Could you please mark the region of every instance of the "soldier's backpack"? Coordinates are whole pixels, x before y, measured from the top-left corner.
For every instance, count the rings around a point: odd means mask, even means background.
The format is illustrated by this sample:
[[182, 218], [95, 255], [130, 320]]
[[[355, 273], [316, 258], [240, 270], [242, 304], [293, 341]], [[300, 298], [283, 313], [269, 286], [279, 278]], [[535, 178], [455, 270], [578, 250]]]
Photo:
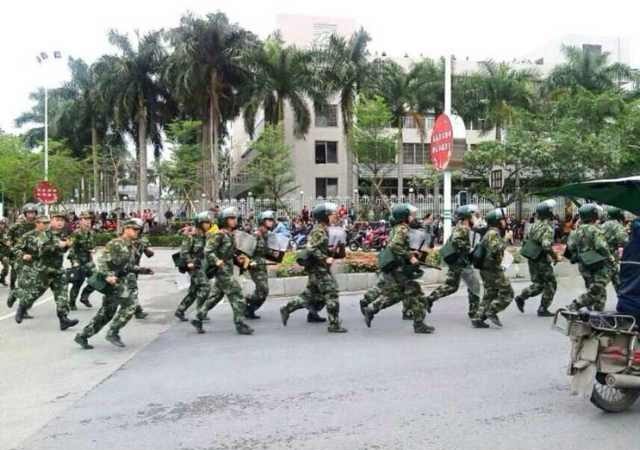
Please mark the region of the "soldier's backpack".
[[313, 264], [314, 260], [314, 259], [309, 251], [305, 248], [302, 249], [297, 251], [296, 254], [296, 263], [304, 268], [308, 268]]
[[607, 260], [607, 257], [601, 254], [594, 250], [589, 250], [585, 252], [580, 252], [578, 255], [579, 261], [590, 270], [594, 271], [600, 269], [604, 264]]
[[543, 248], [537, 242], [532, 239], [527, 239], [523, 245], [520, 252], [523, 257], [528, 259], [532, 261], [537, 261], [541, 257], [543, 252]]
[[378, 265], [379, 269], [383, 272], [390, 272], [398, 266], [398, 262], [395, 255], [388, 246], [378, 253]]
[[87, 284], [93, 288], [97, 291], [105, 295], [108, 295], [114, 292], [114, 287], [108, 283], [105, 278], [104, 274], [96, 272], [90, 276], [87, 280]]
[[485, 246], [482, 241], [475, 246], [471, 254], [472, 265], [476, 269], [482, 269], [487, 255], [487, 250]]
[[451, 265], [457, 263], [459, 258], [459, 255], [452, 243], [452, 239], [450, 237], [446, 242], [440, 249], [440, 255], [442, 259], [446, 264]]

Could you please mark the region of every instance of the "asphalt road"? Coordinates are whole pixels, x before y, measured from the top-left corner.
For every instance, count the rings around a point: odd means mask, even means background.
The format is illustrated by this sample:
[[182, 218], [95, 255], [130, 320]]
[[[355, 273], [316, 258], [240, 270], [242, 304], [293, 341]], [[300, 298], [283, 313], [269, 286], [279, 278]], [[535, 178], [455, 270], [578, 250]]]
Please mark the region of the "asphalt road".
[[[16, 326], [4, 305], [5, 289], [0, 294], [0, 449], [216, 450], [221, 449], [553, 449], [636, 449], [640, 405], [621, 415], [603, 414], [584, 399], [570, 395], [564, 367], [568, 357], [568, 339], [550, 330], [550, 319], [537, 319], [533, 302], [524, 316], [512, 306], [502, 315], [504, 329], [476, 330], [469, 327], [464, 296], [456, 295], [437, 303], [428, 321], [438, 329], [434, 335], [414, 335], [410, 323], [401, 321], [399, 306], [378, 314], [370, 330], [365, 327], [357, 307], [357, 294], [341, 297], [341, 313], [348, 335], [329, 335], [323, 325], [307, 324], [302, 310], [292, 316], [286, 329], [281, 326], [277, 309], [283, 300], [271, 299], [262, 310], [263, 319], [253, 323], [257, 334], [242, 337], [234, 333], [230, 309], [226, 303], [213, 310], [206, 335], [197, 335], [189, 324], [175, 322], [171, 314], [182, 293], [178, 292], [164, 254], [154, 261], [160, 274], [141, 282], [142, 302], [151, 315], [146, 321], [132, 321], [121, 333], [127, 349], [117, 349], [96, 335], [94, 351], [84, 351], [72, 342], [74, 331], [58, 332], [51, 300], [34, 308], [35, 319]], [[578, 280], [561, 280], [556, 306], [568, 303], [579, 287]], [[81, 310], [75, 315], [86, 323], [93, 311]], [[525, 286], [518, 282], [516, 292]]]

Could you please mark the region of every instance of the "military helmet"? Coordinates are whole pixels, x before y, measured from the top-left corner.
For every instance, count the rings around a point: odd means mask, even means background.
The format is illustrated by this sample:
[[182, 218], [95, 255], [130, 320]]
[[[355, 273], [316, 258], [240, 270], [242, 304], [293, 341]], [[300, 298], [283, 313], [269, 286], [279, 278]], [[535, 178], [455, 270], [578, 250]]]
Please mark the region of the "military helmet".
[[50, 212], [50, 215], [52, 218], [56, 217], [58, 218], [62, 218], [66, 219], [67, 217], [67, 210], [60, 206], [56, 208], [52, 208]]
[[624, 215], [623, 211], [618, 208], [610, 206], [607, 209], [607, 218], [610, 220], [616, 220], [621, 222], [624, 221]]
[[36, 204], [32, 203], [27, 203], [23, 206], [22, 211], [25, 214], [29, 212], [33, 212], [37, 213], [38, 212], [38, 208]]
[[401, 203], [403, 204], [398, 204], [393, 206], [391, 210], [391, 217], [395, 223], [400, 223], [408, 220], [411, 215], [417, 212], [417, 208], [410, 204], [406, 203]]
[[144, 222], [141, 219], [137, 218], [132, 218], [125, 220], [122, 225], [124, 230], [126, 228], [131, 228], [139, 230], [142, 230], [144, 226]]
[[195, 225], [199, 225], [203, 223], [212, 223], [212, 221], [211, 216], [210, 216], [208, 211], [204, 211], [195, 215], [194, 219], [193, 220]]
[[548, 219], [553, 218], [554, 213], [553, 211], [557, 204], [554, 199], [549, 199], [539, 203], [536, 207], [536, 214], [538, 218], [543, 219]]
[[470, 220], [477, 212], [478, 214], [479, 208], [475, 205], [468, 204], [470, 205], [463, 205], [459, 207], [455, 210], [454, 216], [456, 221], [466, 220]]
[[93, 218], [92, 214], [90, 212], [86, 211], [84, 212], [82, 212], [79, 217], [81, 219], [85, 219], [92, 220]]
[[50, 217], [47, 215], [38, 215], [36, 218], [36, 222], [46, 223], [50, 223]]
[[601, 208], [597, 205], [593, 203], [588, 203], [581, 206], [578, 211], [581, 221], [587, 223], [593, 222], [600, 218], [601, 214]]
[[262, 224], [264, 221], [269, 220], [275, 220], [275, 216], [274, 211], [270, 210], [264, 210], [258, 217], [258, 224]]
[[336, 213], [337, 209], [338, 209], [336, 204], [329, 202], [325, 202], [319, 204], [314, 207], [312, 211], [312, 215], [315, 220], [322, 221], [326, 221], [330, 215]]
[[501, 208], [496, 208], [488, 213], [485, 218], [487, 222], [488, 225], [492, 227], [497, 227], [499, 224], [501, 220], [505, 219], [506, 216], [504, 210]]
[[237, 218], [239, 215], [238, 209], [235, 207], [227, 207], [223, 209], [222, 210], [218, 216], [218, 226], [223, 227], [224, 227], [225, 224], [227, 219], [232, 218]]

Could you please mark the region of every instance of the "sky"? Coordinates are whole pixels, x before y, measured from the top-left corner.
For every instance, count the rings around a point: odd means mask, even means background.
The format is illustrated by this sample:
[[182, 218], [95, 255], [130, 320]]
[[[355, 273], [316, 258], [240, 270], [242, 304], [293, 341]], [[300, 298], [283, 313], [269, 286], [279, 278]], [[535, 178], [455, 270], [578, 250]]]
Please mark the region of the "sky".
[[174, 27], [185, 10], [203, 14], [219, 10], [226, 13], [232, 20], [264, 37], [275, 29], [277, 14], [296, 14], [352, 18], [372, 35], [371, 48], [395, 56], [420, 54], [433, 57], [451, 53], [463, 58], [508, 60], [529, 56], [568, 35], [614, 38], [622, 38], [625, 60], [640, 67], [640, 29], [637, 25], [640, 9], [640, 3], [629, 0], [611, 0], [607, 2], [587, 0], [551, 0], [521, 1], [479, 0], [420, 1], [324, 0], [315, 2], [296, 0], [184, 0], [178, 1], [152, 0], [64, 0], [50, 1], [20, 0], [3, 2], [0, 19], [0, 128], [6, 131], [15, 131], [14, 119], [22, 112], [30, 109], [29, 93], [46, 83], [50, 88], [58, 85], [67, 76], [65, 63], [60, 61], [39, 65], [35, 57], [39, 52], [59, 50], [66, 56], [80, 57], [90, 62], [112, 50], [106, 39], [106, 31], [113, 28], [128, 32]]

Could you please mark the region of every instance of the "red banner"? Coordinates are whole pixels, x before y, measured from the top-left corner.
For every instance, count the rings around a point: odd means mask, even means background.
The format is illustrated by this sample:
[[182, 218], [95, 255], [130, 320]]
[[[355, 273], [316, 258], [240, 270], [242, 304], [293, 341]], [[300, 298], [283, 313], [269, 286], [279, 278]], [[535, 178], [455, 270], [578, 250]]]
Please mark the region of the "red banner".
[[39, 181], [34, 189], [34, 197], [42, 203], [47, 204], [52, 204], [58, 202], [59, 198], [58, 193], [58, 189], [54, 185], [47, 181]]
[[453, 150], [453, 130], [451, 122], [447, 115], [443, 113], [435, 121], [431, 136], [431, 140], [430, 155], [432, 163], [436, 169], [441, 171], [446, 169], [449, 163]]

